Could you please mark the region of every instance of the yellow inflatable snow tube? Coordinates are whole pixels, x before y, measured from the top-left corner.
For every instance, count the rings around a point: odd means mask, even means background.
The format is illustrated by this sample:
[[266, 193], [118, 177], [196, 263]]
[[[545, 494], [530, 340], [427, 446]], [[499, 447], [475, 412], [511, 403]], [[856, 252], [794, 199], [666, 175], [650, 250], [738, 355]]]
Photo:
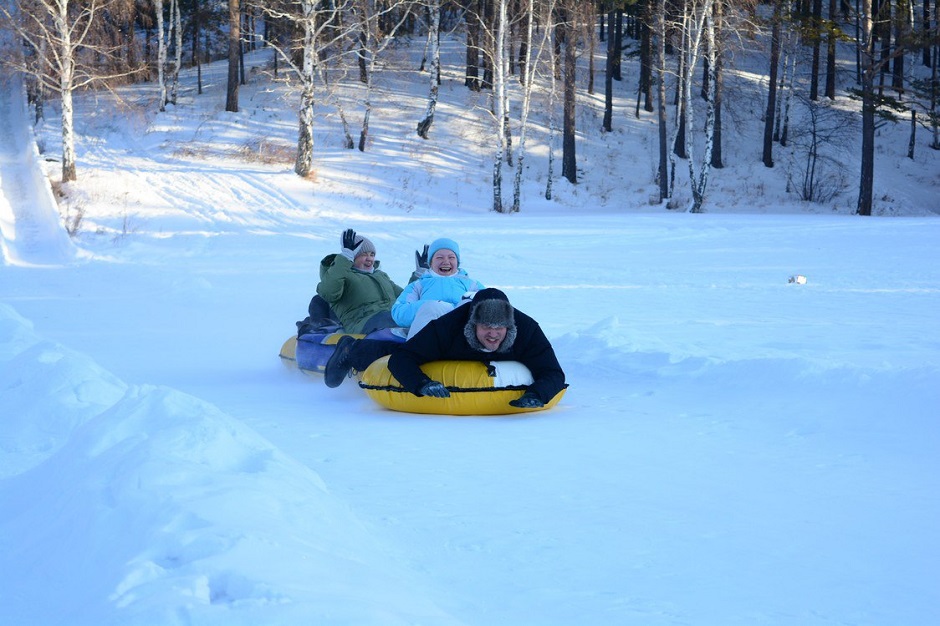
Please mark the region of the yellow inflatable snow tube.
[[473, 361], [436, 361], [422, 365], [421, 369], [432, 379], [443, 383], [452, 394], [447, 398], [416, 396], [402, 387], [387, 368], [388, 356], [374, 362], [361, 374], [359, 385], [379, 405], [392, 410], [411, 413], [445, 415], [502, 415], [546, 410], [555, 406], [564, 394], [565, 388], [541, 408], [520, 408], [512, 406], [508, 402], [519, 398], [533, 379], [528, 369], [520, 363], [512, 361], [496, 361], [488, 363]]

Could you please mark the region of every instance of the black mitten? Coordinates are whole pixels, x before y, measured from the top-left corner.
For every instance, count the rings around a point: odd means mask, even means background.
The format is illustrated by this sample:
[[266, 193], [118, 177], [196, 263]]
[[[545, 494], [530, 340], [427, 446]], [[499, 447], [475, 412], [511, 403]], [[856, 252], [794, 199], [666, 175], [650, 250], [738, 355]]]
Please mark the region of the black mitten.
[[429, 245], [425, 245], [422, 252], [415, 251], [415, 261], [416, 267], [415, 272], [418, 276], [422, 275], [430, 268], [428, 256], [429, 249]]
[[356, 232], [352, 229], [346, 229], [342, 234], [341, 238], [342, 254], [351, 261], [354, 260], [359, 248], [363, 242], [363, 237], [357, 237]]
[[510, 405], [519, 408], [539, 408], [544, 406], [544, 404], [533, 392], [526, 392], [519, 398], [509, 402]]
[[430, 381], [423, 386], [420, 390], [421, 395], [443, 398], [450, 397], [450, 393], [442, 383], [435, 381]]

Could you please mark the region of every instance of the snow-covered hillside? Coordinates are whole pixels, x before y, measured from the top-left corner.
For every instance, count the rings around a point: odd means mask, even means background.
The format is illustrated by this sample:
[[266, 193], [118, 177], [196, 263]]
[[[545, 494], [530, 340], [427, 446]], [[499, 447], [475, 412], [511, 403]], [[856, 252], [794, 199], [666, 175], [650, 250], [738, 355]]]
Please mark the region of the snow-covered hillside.
[[[358, 624], [863, 625], [930, 624], [939, 621], [940, 544], [934, 522], [940, 514], [940, 223], [924, 205], [899, 218], [850, 216], [847, 198], [835, 210], [793, 203], [765, 171], [744, 168], [745, 141], [729, 147], [739, 156], [715, 181], [710, 214], [692, 216], [649, 205], [650, 171], [647, 155], [634, 151], [605, 171], [608, 141], [631, 142], [628, 128], [606, 137], [584, 133], [585, 183], [558, 187], [554, 202], [541, 200], [540, 161], [534, 157], [522, 214], [493, 214], [477, 117], [445, 104], [462, 91], [449, 80], [431, 143], [412, 137], [412, 107], [374, 120], [375, 143], [364, 153], [340, 150], [325, 116], [316, 181], [299, 180], [285, 161], [264, 162], [261, 146], [290, 146], [295, 102], [257, 77], [242, 90], [243, 113], [224, 114], [219, 74], [209, 74], [207, 93], [196, 97], [189, 82], [182, 105], [156, 117], [146, 109], [154, 95], [143, 87], [125, 91], [125, 109], [86, 93], [79, 100], [79, 182], [66, 186], [63, 210], [84, 215], [74, 258], [62, 258], [49, 238], [13, 239], [32, 195], [7, 191], [0, 297], [0, 624]], [[439, 235], [458, 240], [465, 269], [538, 320], [555, 346], [571, 387], [557, 409], [524, 417], [460, 418], [393, 413], [375, 406], [350, 380], [335, 390], [282, 364], [277, 354], [314, 291], [320, 257], [338, 251], [340, 231], [352, 226], [375, 241], [383, 269], [402, 284], [413, 270], [414, 250]], [[918, 188], [906, 165], [879, 169], [879, 184], [920, 199], [936, 196], [932, 183]], [[924, 161], [918, 172], [940, 171], [936, 160]]]

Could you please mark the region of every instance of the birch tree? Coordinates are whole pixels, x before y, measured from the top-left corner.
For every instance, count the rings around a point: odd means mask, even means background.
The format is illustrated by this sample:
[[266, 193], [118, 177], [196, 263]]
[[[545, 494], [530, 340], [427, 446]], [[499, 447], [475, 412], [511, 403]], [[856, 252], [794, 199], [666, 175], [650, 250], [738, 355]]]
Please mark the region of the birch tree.
[[502, 168], [507, 149], [506, 139], [508, 131], [508, 104], [506, 95], [508, 68], [508, 61], [506, 57], [506, 42], [508, 30], [507, 0], [497, 0], [496, 30], [494, 34], [493, 83], [493, 91], [494, 113], [497, 134], [496, 141], [497, 148], [494, 156], [492, 185], [493, 189], [493, 211], [503, 212], [502, 195]]
[[[44, 54], [35, 56], [31, 64], [20, 58], [7, 58], [3, 61], [17, 70], [32, 75], [45, 91], [58, 94], [61, 101], [62, 182], [77, 181], [73, 96], [75, 90], [95, 85], [114, 78], [132, 75], [143, 68], [137, 67], [126, 67], [121, 60], [123, 49], [104, 43], [101, 18], [118, 3], [110, 0], [19, 0], [9, 3], [0, 4], [0, 26], [10, 29], [26, 46], [35, 51], [45, 50]], [[101, 71], [102, 66], [124, 69], [117, 71]]]
[[[524, 57], [520, 60], [520, 78], [522, 82], [522, 109], [520, 121], [520, 137], [513, 188], [513, 195], [512, 212], [520, 212], [521, 204], [521, 189], [524, 166], [529, 114], [536, 73], [542, 53], [546, 50], [551, 29], [547, 28], [541, 29], [542, 39], [535, 47], [535, 53], [533, 57], [533, 39], [536, 16], [536, 7], [535, 0], [527, 0], [525, 41], [530, 43], [525, 47]], [[551, 15], [550, 7], [545, 13]]]
[[715, 79], [714, 75], [716, 46], [713, 13], [714, 0], [705, 0], [701, 2], [690, 2], [688, 6], [691, 14], [686, 23], [690, 30], [687, 38], [688, 46], [685, 52], [687, 71], [683, 86], [684, 109], [687, 129], [693, 129], [694, 109], [692, 98], [692, 69], [696, 66], [702, 47], [704, 37], [704, 42], [708, 72], [704, 138], [704, 155], [698, 167], [694, 155], [694, 142], [687, 142], [687, 155], [692, 196], [690, 211], [694, 213], [702, 212], [705, 194], [711, 167], [711, 157], [714, 143], [715, 103], [714, 91]]
[[[283, 21], [295, 27], [299, 34], [299, 39], [285, 46], [272, 42], [268, 42], [285, 64], [289, 77], [298, 81], [300, 95], [297, 149], [294, 167], [294, 172], [303, 178], [313, 171], [315, 106], [318, 80], [324, 83], [321, 65], [321, 57], [328, 58], [331, 51], [342, 50], [342, 43], [351, 32], [346, 28], [340, 27], [341, 22], [339, 18], [348, 5], [338, 2], [327, 5], [317, 0], [289, 0], [283, 4], [266, 4], [260, 7], [269, 18]], [[298, 51], [298, 56], [293, 54], [295, 47]]]
[[[680, 48], [680, 70], [678, 76], [678, 93], [676, 129], [673, 135], [673, 147], [670, 159], [674, 159], [681, 128], [689, 135], [685, 143], [685, 158], [688, 164], [692, 200], [689, 207], [690, 212], [702, 212], [712, 161], [715, 121], [715, 93], [716, 41], [713, 9], [715, 0], [688, 0], [683, 8], [680, 25], [681, 36], [683, 44]], [[704, 49], [705, 56], [705, 90], [704, 155], [699, 165], [696, 161], [694, 145], [691, 135], [695, 120], [695, 109], [692, 95], [695, 70]]]
[[799, 32], [786, 28], [782, 28], [781, 35], [783, 42], [780, 47], [783, 52], [782, 71], [780, 71], [775, 102], [776, 106], [774, 117], [775, 123], [773, 137], [781, 146], [788, 146], [790, 110], [791, 102], [794, 95], [794, 86], [801, 45], [801, 38]]
[[713, 94], [715, 122], [714, 127], [714, 137], [711, 164], [711, 168], [720, 169], [724, 167], [722, 147], [723, 143], [722, 136], [723, 130], [722, 111], [724, 95], [724, 72], [726, 39], [724, 33], [725, 25], [724, 0], [716, 0], [713, 6], [714, 15], [715, 41], [716, 48], [714, 58], [714, 90]]
[[[546, 187], [544, 196], [546, 200], [551, 200], [553, 196], [553, 186], [555, 151], [554, 149], [557, 132], [557, 125], [555, 113], [557, 99], [558, 67], [558, 56], [553, 50], [549, 52], [550, 76], [550, 84], [548, 100], [548, 146]], [[556, 33], [556, 26], [551, 18], [545, 28], [547, 32]], [[555, 12], [553, 8], [547, 15], [554, 16]], [[553, 49], [556, 43], [552, 42]]]
[[676, 169], [676, 158], [687, 158], [686, 145], [686, 117], [684, 111], [685, 99], [682, 95], [683, 84], [692, 77], [687, 76], [689, 70], [686, 64], [686, 56], [684, 52], [687, 44], [689, 12], [684, 7], [673, 28], [678, 30], [680, 44], [678, 48], [677, 60], [678, 66], [676, 73], [676, 88], [674, 105], [675, 113], [675, 125], [670, 143], [669, 164], [669, 196], [674, 197]]
[[660, 196], [660, 203], [669, 198], [670, 192], [668, 159], [669, 159], [667, 119], [666, 64], [666, 0], [656, 0], [656, 28], [655, 28], [658, 82], [657, 89], [657, 107], [659, 150], [658, 177]]
[[179, 89], [179, 76], [182, 64], [182, 21], [179, 0], [171, 0], [170, 5], [170, 12], [174, 44], [174, 54], [173, 63], [170, 70], [170, 84], [167, 102], [176, 106], [177, 102]]
[[167, 54], [166, 37], [164, 23], [164, 5], [163, 0], [154, 0], [154, 6], [157, 37], [157, 60], [156, 64], [157, 74], [158, 100], [158, 108], [161, 112], [165, 111], [165, 106], [167, 102], [167, 91], [165, 74]]
[[[364, 64], [366, 80], [366, 90], [363, 102], [364, 111], [358, 146], [359, 151], [365, 151], [369, 134], [369, 127], [373, 106], [374, 78], [379, 56], [394, 40], [402, 26], [410, 16], [410, 6], [404, 2], [381, 2], [377, 0], [359, 0], [354, 3], [354, 13], [358, 15], [362, 46], [360, 52]], [[380, 23], [393, 19], [392, 26], [387, 30], [380, 29]]]
[[440, 20], [441, 4], [440, 0], [429, 0], [428, 10], [430, 14], [428, 40], [431, 61], [430, 72], [430, 81], [428, 103], [424, 118], [417, 125], [417, 135], [424, 139], [428, 139], [428, 134], [433, 122], [439, 94], [441, 60], [440, 55]]

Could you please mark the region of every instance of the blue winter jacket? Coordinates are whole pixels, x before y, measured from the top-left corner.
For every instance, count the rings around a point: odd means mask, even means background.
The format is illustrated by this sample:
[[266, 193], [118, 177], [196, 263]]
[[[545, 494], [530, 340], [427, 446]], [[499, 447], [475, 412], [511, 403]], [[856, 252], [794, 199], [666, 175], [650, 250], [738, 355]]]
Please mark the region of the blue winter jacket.
[[412, 325], [416, 314], [421, 305], [428, 301], [444, 301], [456, 306], [465, 293], [478, 291], [484, 288], [483, 284], [471, 278], [463, 269], [459, 269], [457, 274], [450, 276], [441, 276], [430, 270], [426, 271], [424, 275], [407, 285], [397, 298], [391, 309], [392, 316], [396, 323], [403, 327], [408, 327]]

